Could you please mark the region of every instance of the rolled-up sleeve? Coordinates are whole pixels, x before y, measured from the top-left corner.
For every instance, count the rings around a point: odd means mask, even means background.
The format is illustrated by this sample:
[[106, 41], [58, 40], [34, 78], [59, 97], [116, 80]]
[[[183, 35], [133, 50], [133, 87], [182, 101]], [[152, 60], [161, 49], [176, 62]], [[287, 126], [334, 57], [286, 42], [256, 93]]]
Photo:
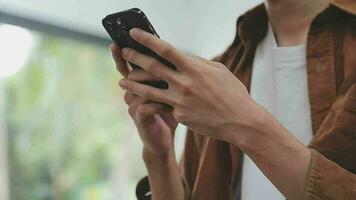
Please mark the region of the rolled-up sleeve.
[[306, 200], [347, 200], [356, 199], [356, 175], [346, 170], [338, 165], [334, 162], [328, 159], [321, 154], [315, 150], [311, 149], [312, 157], [310, 169], [306, 187]]
[[321, 132], [315, 136], [309, 147], [311, 149], [312, 155], [311, 163], [306, 186], [306, 199], [309, 200], [330, 200], [328, 199], [347, 200], [356, 199], [356, 115], [356, 84], [352, 83], [348, 90], [338, 97], [320, 128]]

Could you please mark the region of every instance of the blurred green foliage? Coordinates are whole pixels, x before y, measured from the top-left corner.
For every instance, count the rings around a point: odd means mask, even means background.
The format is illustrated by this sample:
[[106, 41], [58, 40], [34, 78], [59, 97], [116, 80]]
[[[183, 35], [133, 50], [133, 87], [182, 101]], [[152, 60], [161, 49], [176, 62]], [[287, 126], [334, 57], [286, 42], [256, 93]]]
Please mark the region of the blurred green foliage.
[[136, 182], [144, 173], [144, 166], [141, 162], [140, 157], [141, 144], [137, 138], [134, 126], [126, 113], [126, 105], [122, 102], [123, 91], [116, 85], [120, 77], [116, 71], [108, 47], [68, 39], [37, 32], [32, 32], [35, 42], [31, 55], [24, 69], [6, 80], [5, 94], [6, 100], [6, 123], [8, 131], [10, 183], [10, 195], [13, 200], [45, 200], [50, 199], [59, 200], [66, 199], [70, 200], [85, 199], [91, 200], [104, 199], [134, 199], [134, 187]]

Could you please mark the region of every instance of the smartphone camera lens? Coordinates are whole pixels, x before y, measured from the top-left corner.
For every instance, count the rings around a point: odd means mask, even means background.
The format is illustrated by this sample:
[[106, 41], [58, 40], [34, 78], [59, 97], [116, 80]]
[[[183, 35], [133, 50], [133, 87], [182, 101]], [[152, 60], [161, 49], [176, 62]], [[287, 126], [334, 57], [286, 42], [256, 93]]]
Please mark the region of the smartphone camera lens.
[[126, 30], [127, 28], [125, 25], [124, 21], [122, 20], [124, 19], [118, 18], [117, 17], [116, 24], [119, 30]]

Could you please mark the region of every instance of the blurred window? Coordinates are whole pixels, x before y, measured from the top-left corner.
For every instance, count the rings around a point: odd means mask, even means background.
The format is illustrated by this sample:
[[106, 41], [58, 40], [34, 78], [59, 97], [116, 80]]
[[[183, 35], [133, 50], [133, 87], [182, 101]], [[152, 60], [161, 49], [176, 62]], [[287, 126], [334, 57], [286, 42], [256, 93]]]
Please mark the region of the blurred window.
[[0, 116], [0, 127], [7, 139], [8, 180], [10, 199], [16, 200], [45, 200], [50, 199], [61, 200], [134, 199], [134, 190], [136, 183], [145, 173], [144, 165], [141, 159], [141, 143], [135, 128], [127, 113], [127, 108], [122, 99], [124, 93], [117, 85], [117, 81], [121, 78], [116, 71], [108, 46], [61, 37], [40, 32], [2, 24], [0, 28], [0, 83], [0, 104], [5, 110]]

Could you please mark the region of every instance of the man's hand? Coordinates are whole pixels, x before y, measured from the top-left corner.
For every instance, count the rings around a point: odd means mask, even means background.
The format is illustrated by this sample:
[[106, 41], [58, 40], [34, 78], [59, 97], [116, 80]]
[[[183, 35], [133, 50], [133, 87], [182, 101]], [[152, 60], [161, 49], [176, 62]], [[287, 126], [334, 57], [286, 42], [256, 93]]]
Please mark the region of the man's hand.
[[270, 114], [251, 99], [245, 87], [223, 64], [211, 61], [195, 56], [189, 56], [185, 55], [167, 43], [149, 34], [138, 29], [131, 29], [130, 34], [133, 39], [152, 50], [175, 65], [179, 71], [172, 70], [155, 59], [139, 53], [131, 49], [122, 49], [122, 55], [125, 60], [137, 64], [154, 76], [167, 82], [169, 89], [158, 89], [127, 79], [120, 81], [120, 85], [128, 91], [147, 99], [168, 104], [173, 107], [173, 116], [177, 121], [186, 125], [197, 133], [206, 135], [238, 145], [256, 164], [275, 186], [284, 194], [287, 199], [302, 199], [311, 156], [310, 151], [291, 134]]
[[[136, 125], [141, 138], [144, 144], [143, 156], [147, 169], [151, 192], [151, 199], [158, 200], [165, 199], [180, 200], [184, 199], [185, 192], [181, 179], [178, 165], [175, 157], [173, 143], [174, 133], [178, 123], [173, 117], [170, 111], [171, 108], [161, 103], [153, 102], [149, 99], [136, 95], [130, 92], [126, 92], [124, 99], [129, 106], [128, 111]], [[133, 70], [127, 62], [123, 60], [120, 54], [120, 50], [116, 45], [112, 45], [111, 48], [114, 59], [116, 63], [117, 69], [124, 77], [129, 79], [132, 81], [146, 81], [157, 80], [157, 78], [140, 69]]]
[[[172, 116], [170, 112], [170, 108], [167, 106], [136, 95], [130, 92], [126, 92], [124, 99], [128, 106], [129, 106], [128, 111], [136, 125], [141, 138], [144, 144], [144, 150], [143, 155], [145, 158], [150, 157], [158, 157], [167, 156], [167, 154], [173, 152], [173, 137], [177, 124], [176, 120]], [[137, 69], [133, 70], [127, 62], [123, 60], [120, 54], [120, 50], [114, 43], [111, 47], [113, 57], [115, 61], [117, 69], [125, 78], [128, 78], [133, 81], [148, 81], [156, 79], [147, 73], [142, 73], [144, 70]]]
[[143, 45], [153, 50], [159, 55], [172, 63], [177, 67], [178, 71], [174, 71], [153, 58], [142, 54], [132, 49], [126, 48], [122, 50], [122, 56], [125, 60], [138, 65], [158, 79], [166, 81], [169, 85], [169, 89], [159, 89], [128, 79], [120, 80], [120, 86], [128, 91], [146, 99], [167, 104], [173, 107], [173, 117], [179, 122], [198, 132], [220, 139], [231, 142], [233, 134], [238, 129], [245, 129], [249, 127], [256, 118], [257, 112], [261, 110], [251, 99], [245, 86], [221, 63], [210, 61], [200, 57], [185, 55], [167, 43], [139, 29], [132, 29], [130, 32], [132, 38]]

